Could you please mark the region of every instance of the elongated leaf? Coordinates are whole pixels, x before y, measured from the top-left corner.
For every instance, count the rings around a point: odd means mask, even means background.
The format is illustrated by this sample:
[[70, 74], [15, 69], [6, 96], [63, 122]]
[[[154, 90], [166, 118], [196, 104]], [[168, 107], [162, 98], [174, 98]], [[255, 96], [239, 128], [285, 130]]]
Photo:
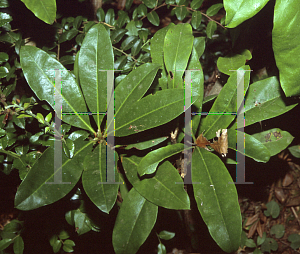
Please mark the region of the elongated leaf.
[[223, 9], [223, 4], [221, 3], [217, 4], [215, 4], [211, 6], [207, 9], [206, 14], [209, 16], [213, 16], [217, 14], [222, 7]]
[[283, 150], [291, 143], [294, 138], [291, 134], [278, 128], [273, 128], [273, 129], [266, 131], [254, 134], [252, 136], [261, 142], [270, 152], [271, 156], [275, 155], [279, 153]]
[[194, 13], [193, 11], [191, 22], [193, 28], [196, 29], [200, 26], [202, 18], [202, 15], [200, 11], [195, 11]]
[[[208, 139], [215, 137], [215, 134], [218, 129], [226, 129], [235, 117], [236, 116], [229, 113], [236, 113], [238, 107], [242, 104], [243, 97], [239, 98], [239, 100], [237, 103], [237, 90], [242, 89], [244, 86], [244, 91], [247, 91], [249, 85], [250, 75], [250, 71], [245, 71], [245, 75], [240, 77], [237, 82], [237, 72], [233, 72], [233, 73], [230, 77], [225, 85], [220, 92], [211, 109], [208, 116], [201, 121], [199, 134], [205, 131], [203, 135]], [[249, 70], [249, 66], [244, 66], [238, 70]], [[241, 83], [244, 79], [244, 85]]]
[[167, 158], [171, 157], [171, 156], [183, 151], [184, 147], [184, 144], [180, 143], [172, 145], [170, 145], [154, 150], [149, 153], [143, 158], [138, 166], [138, 172], [140, 176], [142, 176], [146, 174], [151, 174], [155, 172], [157, 167], [160, 162]]
[[199, 58], [201, 57], [204, 52], [205, 48], [205, 39], [207, 38], [203, 37], [198, 37], [194, 38], [193, 46], [194, 46], [197, 52]]
[[172, 22], [168, 26], [161, 29], [157, 31], [154, 35], [151, 40], [150, 46], [151, 50], [150, 50], [152, 61], [153, 63], [157, 63], [161, 65], [162, 72], [161, 74], [161, 78], [159, 79], [159, 83], [162, 89], [166, 89], [167, 87], [167, 76], [165, 67], [164, 62], [164, 52], [163, 54], [164, 46], [164, 39], [167, 32], [170, 27], [175, 26]]
[[237, 192], [232, 179], [225, 166], [217, 156], [203, 149], [197, 147], [194, 151], [192, 159], [192, 177], [194, 193], [198, 209], [212, 237], [223, 250], [229, 253], [235, 251], [239, 248], [242, 229], [242, 221]]
[[120, 83], [115, 90], [115, 114], [116, 122], [118, 122], [120, 116], [124, 114], [129, 113], [129, 108], [135, 103], [140, 100], [147, 91], [151, 85], [158, 70], [159, 66], [158, 64], [152, 64], [148, 63], [150, 64], [145, 64], [139, 67], [128, 74]]
[[145, 199], [133, 188], [126, 196], [123, 201], [122, 205], [117, 217], [114, 228], [112, 237], [113, 245], [116, 254], [136, 253], [139, 248], [144, 242], [147, 238], [151, 231], [156, 221], [158, 209], [158, 207]]
[[156, 5], [156, 0], [143, 0], [144, 3], [148, 8], [153, 9]]
[[280, 82], [286, 96], [300, 95], [300, 87], [297, 81], [300, 74], [300, 69], [298, 59], [296, 56], [300, 55], [299, 34], [299, 30], [300, 14], [298, 10], [299, 6], [297, 1], [286, 1], [280, 0], [275, 2], [274, 19], [274, 24], [272, 34], [272, 45], [276, 62], [279, 72]]
[[126, 147], [125, 149], [127, 150], [133, 148], [133, 147], [139, 150], [142, 150], [147, 149], [151, 147], [155, 146], [166, 140], [169, 137], [159, 137], [161, 138], [152, 139], [154, 140], [149, 140], [141, 142], [135, 144], [131, 144]]
[[183, 6], [178, 6], [180, 7], [176, 7], [175, 10], [175, 14], [178, 20], [182, 21], [186, 16], [188, 12], [187, 9], [187, 7]]
[[[115, 203], [118, 191], [119, 184], [103, 184], [103, 182], [107, 182], [107, 169], [106, 165], [107, 161], [106, 156], [106, 145], [101, 144], [96, 147], [94, 151], [84, 158], [84, 171], [82, 177], [82, 183], [85, 191], [88, 196], [95, 205], [102, 211], [106, 213], [109, 213]], [[118, 182], [119, 180], [118, 173], [115, 176], [115, 181]]]
[[[243, 151], [238, 151], [248, 157], [253, 158], [255, 161], [260, 162], [265, 162], [269, 161], [270, 157], [270, 152], [264, 144], [262, 143], [252, 135], [245, 133], [245, 152]], [[236, 151], [237, 151], [236, 147], [237, 141], [237, 132], [240, 132], [235, 130], [229, 129], [228, 132], [228, 147]], [[242, 140], [238, 141], [239, 142], [244, 142], [243, 138]]]
[[217, 24], [213, 21], [209, 21], [209, 22], [206, 29], [206, 33], [208, 38], [211, 39], [212, 39], [213, 34], [214, 34], [217, 28]]
[[245, 20], [249, 19], [259, 12], [267, 3], [270, 0], [254, 0], [250, 2], [249, 1], [233, 0], [224, 0], [224, 6], [226, 13], [226, 20], [225, 22], [228, 28], [233, 28], [244, 22]]
[[[24, 75], [31, 88], [39, 99], [47, 101], [54, 110], [55, 74], [55, 70], [61, 70], [62, 88], [62, 111], [68, 113], [87, 112], [87, 110], [83, 96], [78, 85], [70, 73], [57, 61], [50, 56], [44, 51], [32, 46], [22, 46], [20, 52], [20, 61]], [[86, 115], [75, 114], [77, 115], [64, 115], [62, 120], [71, 125], [88, 130], [93, 131], [93, 130], [90, 126], [89, 117]]]
[[169, 28], [165, 37], [164, 46], [163, 53], [164, 51], [164, 59], [168, 75], [168, 84], [169, 88], [183, 88], [182, 81], [182, 77], [185, 69], [186, 69], [191, 52], [192, 52], [193, 42], [192, 28], [190, 24], [184, 23], [186, 24], [180, 24], [173, 26]]
[[202, 5], [203, 1], [204, 0], [193, 0], [191, 3], [191, 8], [195, 10], [197, 9]]
[[[184, 89], [169, 89], [165, 90], [159, 91], [154, 95], [149, 95], [139, 101], [135, 103], [124, 112], [116, 117], [115, 134], [117, 136], [124, 136], [132, 134], [159, 126], [168, 122], [175, 118], [183, 112], [184, 112]], [[197, 99], [200, 94], [196, 94], [193, 90], [192, 103], [194, 103]]]
[[[275, 117], [287, 112], [299, 104], [286, 105], [283, 99], [279, 82], [278, 83], [277, 77], [274, 76], [269, 78], [253, 83], [250, 87], [246, 97], [245, 104], [245, 126], [247, 126], [257, 122]], [[238, 126], [239, 128], [243, 126]]]
[[34, 13], [34, 15], [43, 21], [48, 24], [53, 24], [54, 21], [56, 16], [56, 1], [54, 0], [38, 0], [34, 1], [30, 0], [21, 0], [26, 6], [28, 9]]
[[14, 242], [12, 241], [14, 240], [10, 239], [5, 238], [5, 239], [0, 240], [0, 251], [4, 250], [5, 249], [12, 243]]
[[154, 11], [151, 12], [147, 14], [147, 18], [149, 21], [151, 23], [156, 26], [159, 26], [160, 21], [159, 18], [158, 14]]
[[99, 23], [91, 28], [86, 35], [79, 52], [79, 57], [78, 61], [80, 82], [84, 96], [85, 96], [87, 104], [91, 112], [98, 113], [93, 115], [95, 121], [99, 130], [101, 123], [106, 111], [107, 103], [107, 75], [109, 75], [107, 71], [113, 70], [113, 52], [111, 42], [108, 34], [103, 25]]
[[13, 250], [14, 248], [14, 253], [17, 254], [23, 254], [24, 248], [24, 242], [21, 236], [19, 235], [14, 241]]
[[159, 206], [164, 207], [168, 209], [190, 209], [190, 203], [189, 198], [184, 188], [183, 184], [175, 184], [178, 183], [182, 183], [182, 180], [178, 172], [172, 165], [169, 161], [163, 162], [158, 168], [155, 174], [152, 178], [146, 178], [142, 180], [139, 177], [137, 171], [138, 166], [142, 159], [136, 156], [132, 156], [130, 157], [123, 157], [122, 163], [127, 177], [130, 182], [139, 193], [145, 198], [149, 201]]
[[[83, 141], [84, 139], [80, 138], [75, 141], [75, 152], [73, 158], [69, 159], [64, 155], [62, 155], [62, 168], [54, 169], [54, 157], [55, 153], [53, 145], [49, 147], [31, 169], [19, 187], [15, 199], [15, 208], [22, 210], [30, 210], [53, 203], [59, 200], [71, 191], [78, 181], [83, 170], [83, 161], [85, 156], [89, 153], [92, 148], [92, 143]], [[47, 184], [47, 182], [54, 182], [54, 173], [62, 169], [62, 182], [69, 182], [72, 184]]]

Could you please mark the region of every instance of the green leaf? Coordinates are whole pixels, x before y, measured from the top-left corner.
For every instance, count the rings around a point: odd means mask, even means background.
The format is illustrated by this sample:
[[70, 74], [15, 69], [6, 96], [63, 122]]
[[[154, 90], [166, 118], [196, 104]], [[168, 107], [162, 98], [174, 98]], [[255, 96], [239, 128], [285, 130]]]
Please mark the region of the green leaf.
[[[28, 83], [37, 96], [41, 100], [46, 100], [54, 110], [55, 73], [55, 69], [61, 70], [62, 88], [62, 106], [63, 112], [88, 112], [80, 88], [70, 73], [56, 60], [43, 51], [33, 46], [22, 46], [20, 52], [20, 56], [23, 73]], [[90, 126], [89, 117], [86, 115], [82, 115], [76, 114], [76, 116], [70, 115], [63, 115], [63, 121], [77, 127], [89, 130], [93, 132], [93, 130]]]
[[271, 238], [266, 238], [266, 239], [262, 245], [261, 246], [261, 250], [263, 253], [267, 252], [271, 253], [272, 250], [275, 251], [278, 249], [278, 244], [275, 239]]
[[283, 150], [291, 143], [294, 138], [291, 134], [278, 128], [275, 128], [262, 132], [251, 135], [258, 140], [270, 151], [270, 155], [273, 156], [279, 153]]
[[148, 201], [144, 198], [133, 188], [129, 192], [124, 199], [120, 210], [117, 217], [113, 231], [112, 241], [114, 249], [116, 254], [136, 253], [139, 248], [144, 242], [147, 238], [151, 231], [156, 221], [157, 217], [158, 207]]
[[147, 8], [145, 4], [140, 4], [137, 9], [138, 14], [142, 16], [148, 15], [147, 14]]
[[233, 74], [233, 70], [237, 70], [239, 67], [244, 66], [246, 61], [246, 57], [242, 55], [236, 54], [237, 55], [223, 57], [219, 57], [217, 61], [217, 66], [220, 71], [228, 75], [229, 75]]
[[59, 233], [58, 237], [63, 240], [66, 239], [68, 239], [70, 237], [67, 231], [63, 230]]
[[[125, 108], [127, 110], [123, 112], [117, 116], [116, 115], [115, 133], [116, 136], [124, 136], [137, 133], [141, 131], [147, 130], [158, 126], [166, 123], [170, 121], [178, 116], [184, 112], [184, 89], [168, 89], [166, 90], [158, 91], [153, 95], [149, 95], [138, 101], [131, 106]], [[196, 101], [199, 95], [193, 91], [192, 102], [193, 103]], [[118, 86], [116, 90], [120, 87]]]
[[183, 88], [182, 81], [182, 77], [185, 69], [186, 69], [190, 55], [192, 51], [194, 37], [193, 37], [191, 25], [186, 23], [184, 25], [183, 23], [169, 28], [165, 37], [163, 50], [164, 54], [164, 60], [166, 67], [168, 75], [168, 84], [169, 88]]
[[167, 76], [165, 67], [164, 62], [164, 56], [163, 52], [164, 48], [164, 42], [165, 36], [167, 32], [170, 27], [175, 26], [172, 22], [168, 26], [161, 29], [157, 31], [154, 35], [151, 40], [150, 46], [151, 50], [150, 50], [152, 61], [153, 63], [157, 63], [161, 65], [162, 72], [161, 74], [161, 78], [159, 79], [159, 83], [163, 90], [167, 88]]
[[80, 50], [78, 62], [80, 82], [83, 93], [86, 99], [86, 102], [91, 112], [98, 113], [92, 115], [97, 124], [97, 128], [100, 129], [100, 126], [106, 111], [107, 103], [107, 75], [110, 74], [106, 71], [113, 70], [113, 61], [114, 57], [111, 42], [108, 34], [103, 25], [99, 23], [91, 28], [85, 37]]
[[36, 119], [41, 123], [44, 124], [44, 118], [42, 114], [41, 113], [37, 113]]
[[[106, 145], [100, 143], [90, 154], [85, 157], [84, 162], [84, 169], [82, 177], [82, 181], [83, 187], [86, 193], [92, 202], [102, 211], [108, 214], [112, 208], [116, 201], [119, 186], [120, 185], [116, 183], [108, 184], [110, 183], [104, 184], [102, 183], [107, 182], [107, 169], [106, 164], [110, 163], [106, 160]], [[115, 169], [115, 181], [118, 183], [119, 177]]]
[[138, 34], [138, 30], [136, 26], [136, 22], [133, 20], [131, 20], [126, 26], [125, 28], [128, 30], [126, 33], [128, 36], [137, 36]]
[[[126, 25], [126, 29], [117, 29], [113, 31], [111, 31], [111, 38], [112, 44], [115, 44], [119, 42], [123, 37], [126, 33], [128, 28], [127, 27]], [[128, 34], [131, 35], [135, 35], [133, 34]], [[130, 24], [129, 22], [128, 26]]]
[[59, 251], [62, 245], [62, 242], [60, 240], [56, 240], [53, 245], [52, 248], [53, 246], [53, 252], [56, 253]]
[[148, 153], [141, 161], [138, 166], [138, 172], [140, 176], [142, 176], [146, 174], [151, 174], [155, 172], [157, 167], [159, 163], [165, 159], [170, 157], [178, 153], [183, 151], [185, 145], [181, 143], [177, 143], [179, 144], [170, 145], [157, 149]]
[[105, 13], [103, 9], [102, 8], [98, 8], [97, 11], [96, 16], [99, 22], [103, 22], [105, 18]]
[[0, 78], [3, 78], [7, 76], [9, 72], [9, 71], [6, 67], [2, 66], [0, 68]]
[[202, 5], [203, 1], [204, 0], [193, 0], [191, 3], [191, 8], [195, 10], [196, 10]]
[[[90, 151], [92, 147], [92, 143], [86, 142], [81, 139], [76, 139], [75, 144], [76, 150], [73, 158], [69, 160], [66, 156], [62, 155], [62, 168], [55, 169], [54, 166], [54, 147], [52, 146], [47, 149], [40, 158], [33, 166], [19, 187], [15, 199], [15, 208], [22, 210], [30, 210], [53, 203], [59, 200], [71, 191], [78, 181], [83, 170], [83, 159]], [[59, 173], [59, 169], [62, 169], [62, 182], [69, 182], [72, 184], [47, 184], [47, 182], [54, 182], [54, 171]]]
[[[144, 64], [139, 67], [131, 72], [120, 82], [115, 90], [115, 117], [117, 122], [119, 117], [126, 113], [131, 106], [136, 102], [140, 100], [150, 87], [153, 80], [158, 70], [159, 66], [156, 64]], [[113, 123], [108, 123], [109, 125]]]
[[45, 118], [46, 121], [49, 122], [51, 121], [52, 117], [52, 113], [50, 112]]
[[293, 146], [288, 148], [290, 152], [294, 157], [299, 158], [300, 158], [300, 147], [298, 144], [297, 146]]
[[263, 236], [262, 237], [258, 236], [257, 241], [257, 246], [261, 245], [265, 240], [266, 238], [266, 232], [263, 232]]
[[206, 14], [209, 16], [213, 16], [217, 14], [222, 7], [223, 9], [223, 4], [221, 3], [217, 4], [215, 4], [211, 6], [207, 9]]
[[[196, 29], [200, 26], [202, 18], [202, 15], [200, 11], [195, 11], [194, 13], [193, 11], [191, 22], [191, 24], [194, 29]], [[196, 37], [194, 40], [195, 42]]]
[[7, 62], [9, 58], [8, 54], [4, 52], [0, 52], [0, 63], [2, 63]]
[[[208, 139], [215, 137], [216, 130], [227, 128], [232, 121], [236, 117], [231, 114], [219, 114], [222, 113], [228, 113], [237, 112], [237, 109], [241, 104], [244, 98], [239, 96], [239, 100], [237, 103], [237, 87], [242, 89], [243, 86], [246, 93], [248, 88], [250, 79], [250, 71], [246, 71], [249, 70], [249, 66], [244, 66], [238, 70], [245, 70], [245, 72], [244, 76], [237, 75], [237, 72], [233, 72], [224, 86], [220, 92], [218, 96], [210, 110], [208, 116], [201, 121], [200, 129], [200, 133], [205, 131], [203, 135]], [[236, 80], [238, 76], [239, 80]], [[244, 86], [242, 83], [244, 80]]]
[[115, 15], [114, 10], [110, 8], [110, 10], [109, 8], [105, 16], [105, 23], [112, 25], [114, 25], [115, 19]]
[[153, 9], [156, 5], [156, 0], [143, 0], [144, 3], [148, 8]]
[[268, 216], [272, 216], [273, 219], [275, 219], [279, 216], [280, 212], [280, 209], [278, 203], [273, 200], [271, 201], [266, 204], [267, 210], [264, 211], [264, 213], [268, 218]]
[[291, 243], [290, 247], [294, 249], [295, 250], [299, 248], [300, 246], [300, 235], [296, 234], [291, 234], [290, 236], [289, 234], [288, 241], [292, 242]]
[[77, 231], [78, 235], [81, 235], [88, 232], [92, 229], [91, 221], [87, 214], [79, 210], [81, 209], [79, 209], [74, 212], [74, 216], [75, 228], [77, 228]]
[[126, 176], [130, 182], [139, 193], [145, 198], [152, 203], [165, 208], [170, 209], [190, 209], [190, 203], [189, 198], [187, 194], [184, 189], [182, 184], [175, 184], [178, 183], [182, 183], [182, 180], [178, 172], [172, 165], [170, 162], [166, 161], [159, 166], [153, 177], [149, 178], [145, 178], [141, 180], [137, 173], [137, 168], [141, 160], [141, 158], [134, 156], [129, 157], [123, 157], [122, 163], [125, 170]]
[[159, 26], [160, 22], [158, 14], [154, 11], [151, 11], [151, 12], [147, 14], [147, 18], [151, 24], [156, 25], [154, 26]]
[[[287, 105], [283, 97], [282, 97], [280, 85], [277, 79], [278, 78], [274, 76], [269, 78], [253, 83], [250, 87], [246, 97], [245, 104], [245, 126], [247, 126], [257, 122], [275, 117], [289, 111], [293, 108], [298, 104]], [[238, 126], [239, 128], [243, 126]]]
[[280, 224], [275, 224], [277, 225], [273, 225], [270, 231], [271, 236], [272, 235], [276, 235], [275, 236], [277, 239], [282, 238], [285, 232], [285, 228], [284, 225]]
[[218, 156], [203, 149], [196, 147], [193, 153], [192, 162], [192, 179], [195, 199], [196, 199], [198, 209], [212, 237], [221, 249], [229, 253], [235, 251], [239, 248], [242, 229], [242, 219], [239, 205], [237, 192], [235, 186], [231, 177], [225, 166]]
[[245, 245], [250, 248], [255, 248], [256, 246], [256, 245], [253, 239], [247, 239]]
[[158, 234], [159, 238], [165, 240], [169, 240], [173, 238], [174, 238], [175, 234], [175, 233], [164, 230], [162, 231]]
[[4, 250], [5, 249], [12, 243], [13, 243], [13, 240], [11, 239], [6, 239], [8, 238], [0, 240], [0, 251]]
[[59, 39], [58, 43], [60, 43], [71, 40], [72, 39], [78, 34], [78, 30], [76, 28], [72, 28], [71, 30], [66, 31], [63, 33], [61, 35]]
[[131, 54], [132, 56], [136, 56], [140, 51], [143, 44], [142, 40], [140, 39], [138, 39], [134, 44], [131, 49]]
[[244, 21], [249, 19], [259, 12], [267, 3], [270, 0], [255, 0], [251, 2], [247, 1], [233, 0], [224, 0], [224, 6], [226, 13], [226, 22], [225, 22], [228, 28], [233, 28], [244, 22]]
[[180, 7], [176, 7], [175, 10], [175, 14], [178, 20], [182, 21], [186, 16], [188, 12], [187, 9], [187, 7], [183, 6], [178, 6]]
[[155, 139], [154, 139], [141, 142], [139, 142], [135, 144], [131, 144], [127, 146], [126, 147], [125, 149], [127, 150], [133, 148], [135, 148], [139, 150], [144, 150], [157, 145], [166, 140], [167, 139], [169, 138], [167, 137], [160, 137]]
[[123, 42], [122, 41], [121, 48], [125, 51], [131, 48], [134, 44], [139, 38], [136, 36], [131, 36], [127, 37]]
[[280, 83], [284, 92], [287, 97], [289, 96], [300, 95], [300, 88], [297, 80], [300, 74], [300, 70], [298, 61], [296, 56], [300, 54], [299, 35], [299, 29], [298, 25], [300, 21], [300, 15], [298, 11], [298, 6], [296, 2], [282, 1], [276, 1], [275, 5], [274, 16], [274, 23], [272, 33], [272, 45], [277, 66], [279, 70]]
[[261, 162], [265, 162], [269, 161], [270, 157], [270, 152], [265, 145], [251, 135], [244, 133], [244, 134], [239, 131], [237, 131], [229, 129], [228, 132], [228, 147], [236, 151], [237, 151], [236, 147], [237, 133], [238, 132], [243, 138], [245, 134], [245, 152], [243, 151], [238, 151], [246, 156], [252, 158], [256, 161]]
[[35, 1], [29, 0], [21, 0], [26, 6], [30, 11], [32, 11], [35, 16], [43, 21], [48, 24], [53, 24], [54, 21], [56, 17], [56, 1], [54, 0], [45, 0], [47, 1], [39, 0]]
[[158, 254], [166, 254], [166, 249], [165, 245], [164, 245], [161, 243], [159, 243], [158, 246]]
[[215, 21], [209, 21], [209, 22], [206, 29], [206, 33], [208, 38], [211, 39], [212, 39], [213, 34], [214, 34], [217, 29], [217, 23], [216, 25]]

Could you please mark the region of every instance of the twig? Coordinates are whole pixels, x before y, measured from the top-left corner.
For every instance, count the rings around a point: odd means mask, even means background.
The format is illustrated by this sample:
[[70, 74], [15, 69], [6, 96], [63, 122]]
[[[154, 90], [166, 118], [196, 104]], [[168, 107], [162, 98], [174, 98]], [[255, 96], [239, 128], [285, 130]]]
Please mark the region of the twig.
[[294, 215], [298, 222], [298, 223], [300, 227], [300, 221], [298, 216], [294, 208], [295, 207], [291, 207], [291, 209]]

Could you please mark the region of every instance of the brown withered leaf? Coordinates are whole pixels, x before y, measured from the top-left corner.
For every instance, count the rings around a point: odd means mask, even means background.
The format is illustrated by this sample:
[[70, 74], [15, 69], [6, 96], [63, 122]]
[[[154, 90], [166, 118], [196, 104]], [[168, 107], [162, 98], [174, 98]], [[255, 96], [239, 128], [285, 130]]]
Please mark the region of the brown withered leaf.
[[202, 133], [198, 136], [198, 137], [196, 141], [196, 145], [201, 148], [206, 148], [206, 145], [211, 145], [211, 143], [204, 137]]
[[218, 137], [218, 140], [213, 142], [213, 143], [209, 145], [216, 151], [222, 155], [222, 157], [226, 157], [226, 155], [228, 152], [228, 142], [227, 129], [222, 129], [222, 134], [219, 133], [221, 133], [221, 129], [220, 129], [216, 132], [216, 136]]

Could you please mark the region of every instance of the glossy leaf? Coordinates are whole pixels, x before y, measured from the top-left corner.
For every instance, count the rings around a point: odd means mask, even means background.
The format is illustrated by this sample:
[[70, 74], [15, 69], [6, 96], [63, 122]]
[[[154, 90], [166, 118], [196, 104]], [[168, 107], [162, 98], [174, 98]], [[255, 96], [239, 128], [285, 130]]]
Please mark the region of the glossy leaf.
[[[245, 152], [243, 151], [238, 151], [248, 157], [252, 158], [256, 161], [261, 162], [265, 162], [269, 161], [270, 157], [270, 152], [264, 144], [262, 143], [252, 135], [245, 133]], [[237, 132], [241, 133], [241, 132], [229, 129], [228, 132], [228, 147], [236, 151], [237, 151], [236, 147], [237, 141]], [[238, 142], [244, 142], [242, 138], [242, 140]], [[243, 133], [241, 137], [244, 137]]]
[[166, 140], [167, 139], [169, 138], [167, 137], [160, 137], [152, 140], [150, 140], [139, 142], [135, 144], [131, 144], [127, 146], [126, 147], [125, 149], [127, 150], [133, 148], [135, 148], [139, 150], [144, 150], [157, 145]]
[[191, 8], [195, 10], [197, 9], [202, 5], [203, 1], [204, 0], [193, 0], [191, 3]]
[[223, 9], [223, 4], [221, 3], [217, 4], [215, 4], [211, 6], [207, 9], [206, 14], [209, 16], [213, 16], [217, 14], [222, 7]]
[[149, 235], [156, 221], [158, 209], [158, 207], [145, 199], [133, 188], [129, 192], [124, 199], [120, 210], [117, 217], [113, 231], [112, 241], [114, 249], [116, 254], [136, 253], [139, 248], [145, 241]]
[[157, 72], [160, 65], [154, 64], [145, 64], [130, 72], [120, 83], [115, 90], [115, 112], [116, 124], [119, 120], [119, 117], [126, 113], [130, 113], [128, 110], [134, 103], [140, 100], [150, 87]]
[[158, 246], [158, 254], [166, 254], [166, 249], [165, 245], [164, 245], [161, 243], [159, 243]]
[[231, 177], [225, 166], [219, 157], [203, 149], [196, 147], [193, 153], [192, 162], [192, 178], [194, 193], [198, 209], [212, 237], [221, 249], [229, 253], [235, 251], [239, 248], [242, 229], [242, 221], [237, 192], [235, 186]]
[[[111, 38], [112, 44], [115, 44], [119, 42], [123, 37], [126, 34], [127, 30], [128, 29], [115, 29], [117, 30], [111, 31]], [[128, 34], [131, 35], [133, 34]]]
[[142, 40], [138, 39], [134, 44], [131, 49], [131, 54], [132, 56], [136, 56], [140, 51], [143, 44]]
[[115, 15], [114, 10], [110, 8], [110, 10], [109, 8], [105, 16], [105, 23], [107, 23], [111, 25], [114, 25], [115, 19]]
[[[153, 95], [149, 95], [135, 103], [131, 106], [126, 109], [123, 113], [118, 115], [118, 119], [116, 116], [115, 133], [116, 136], [124, 136], [137, 133], [141, 131], [147, 130], [158, 126], [166, 123], [177, 117], [179, 115], [184, 112], [184, 89], [168, 89], [166, 90], [158, 91]], [[192, 104], [196, 101], [199, 95], [193, 91], [192, 100]]]
[[164, 230], [162, 231], [158, 234], [158, 235], [160, 239], [169, 240], [173, 238], [174, 238], [175, 234], [175, 233]]
[[[285, 113], [297, 106], [298, 104], [287, 105], [282, 95], [280, 85], [277, 79], [278, 78], [274, 76], [263, 80], [252, 83], [250, 87], [246, 97], [245, 104], [245, 126], [247, 126], [257, 122], [275, 117]], [[237, 128], [242, 127], [241, 125]]]
[[226, 13], [226, 20], [225, 22], [228, 28], [233, 28], [244, 22], [244, 21], [249, 19], [259, 12], [267, 3], [270, 0], [254, 0], [250, 2], [249, 1], [233, 0], [224, 0], [224, 6]]
[[145, 4], [140, 4], [137, 9], [139, 15], [143, 16], [147, 15], [147, 6], [146, 8]]
[[244, 66], [246, 61], [246, 57], [242, 55], [236, 54], [236, 55], [224, 57], [219, 57], [217, 61], [217, 66], [220, 71], [228, 75], [231, 75], [233, 72], [233, 70], [237, 70], [239, 67]]
[[156, 5], [156, 0], [143, 0], [144, 3], [148, 8], [153, 9]]
[[30, 0], [21, 0], [26, 6], [30, 11], [32, 11], [35, 16], [43, 21], [48, 24], [52, 24], [54, 22], [56, 15], [56, 1], [54, 0], [45, 0], [47, 1], [39, 0], [34, 1]]
[[102, 8], [98, 8], [97, 11], [96, 16], [99, 22], [100, 22], [104, 21], [105, 17], [105, 13], [103, 9]]
[[62, 33], [59, 39], [58, 43], [60, 43], [71, 40], [72, 39], [78, 34], [78, 30], [75, 28], [73, 28], [69, 30], [64, 32], [65, 33]]
[[[194, 29], [196, 29], [200, 26], [202, 18], [202, 15], [200, 11], [195, 11], [194, 13], [193, 11], [191, 22], [191, 24]], [[196, 37], [194, 40], [195, 42]]]
[[185, 191], [182, 184], [175, 184], [178, 183], [182, 183], [182, 180], [177, 170], [173, 167], [171, 163], [167, 161], [163, 162], [158, 168], [154, 176], [150, 178], [146, 178], [142, 179], [138, 176], [137, 168], [142, 159], [136, 156], [132, 156], [128, 157], [122, 157], [122, 163], [127, 177], [129, 181], [140, 194], [149, 201], [159, 206], [169, 209], [190, 209], [190, 204], [189, 197]]
[[5, 239], [0, 240], [0, 251], [4, 250], [5, 249], [12, 243], [14, 242], [12, 241], [14, 240], [10, 239], [5, 238]]
[[293, 156], [297, 158], [300, 158], [300, 146], [298, 145], [290, 147], [288, 149]]
[[[241, 105], [243, 98], [242, 96], [237, 103], [237, 87], [240, 88], [244, 87], [244, 91], [247, 91], [249, 85], [250, 75], [250, 71], [245, 71], [244, 76], [239, 76], [239, 80], [237, 80], [237, 72], [233, 72], [233, 73], [229, 78], [227, 82], [222, 89], [219, 94], [209, 112], [210, 114], [201, 121], [200, 130], [199, 132], [201, 133], [205, 131], [203, 135], [208, 139], [215, 137], [216, 130], [227, 128], [232, 121], [235, 117], [235, 115], [229, 114], [221, 114], [224, 113], [230, 113], [237, 112], [237, 108]], [[238, 70], [249, 70], [249, 66], [244, 66]], [[241, 82], [244, 81], [244, 84]]]
[[75, 227], [77, 230], [75, 231], [79, 234], [77, 235], [81, 235], [88, 232], [92, 229], [91, 221], [87, 214], [83, 212], [79, 209], [77, 209], [76, 211], [75, 209], [74, 216]]
[[151, 23], [156, 26], [159, 26], [160, 21], [159, 18], [158, 14], [154, 11], [151, 11], [151, 12], [147, 14], [147, 18], [149, 21]]
[[217, 29], [217, 23], [216, 25], [215, 21], [209, 21], [209, 22], [206, 29], [206, 33], [208, 38], [211, 39], [212, 39], [213, 34], [214, 34]]
[[287, 148], [294, 138], [291, 134], [278, 128], [273, 128], [273, 129], [254, 134], [252, 136], [258, 140], [270, 151], [270, 155], [273, 156], [279, 153], [286, 148]]
[[10, 22], [13, 20], [11, 16], [12, 15], [10, 15], [6, 13], [2, 13], [1, 11], [0, 16], [0, 27], [1, 27]]
[[161, 74], [161, 78], [159, 79], [159, 83], [162, 89], [166, 89], [167, 87], [167, 76], [165, 67], [164, 62], [164, 52], [163, 54], [164, 46], [164, 39], [169, 28], [176, 25], [172, 24], [174, 23], [170, 23], [168, 26], [161, 29], [156, 32], [152, 38], [150, 43], [151, 51], [150, 50], [152, 61], [153, 63], [157, 63], [161, 65], [162, 72]]
[[[87, 110], [81, 90], [71, 74], [57, 61], [43, 51], [33, 46], [22, 46], [20, 52], [20, 56], [23, 73], [28, 83], [39, 99], [47, 101], [54, 110], [55, 72], [55, 68], [61, 70], [62, 88], [62, 106], [63, 112], [87, 112]], [[63, 121], [71, 125], [81, 128], [89, 130], [93, 132], [93, 130], [90, 126], [88, 115], [78, 115], [63, 115]]]
[[[106, 162], [107, 164], [106, 153], [106, 145], [100, 143], [84, 160], [84, 171], [82, 177], [82, 181], [83, 187], [86, 193], [92, 202], [102, 211], [106, 213], [109, 213], [115, 203], [118, 191], [119, 184], [102, 184], [107, 182], [107, 169]], [[119, 181], [118, 173], [115, 176], [115, 182]]]
[[33, 166], [19, 187], [15, 199], [15, 208], [22, 210], [30, 210], [53, 203], [62, 198], [71, 191], [78, 181], [83, 170], [83, 159], [90, 151], [92, 147], [92, 143], [86, 142], [81, 139], [77, 139], [75, 142], [75, 146], [76, 150], [72, 159], [68, 159], [66, 156], [62, 155], [62, 182], [69, 182], [72, 184], [47, 184], [47, 182], [54, 182], [54, 172], [58, 172], [61, 168], [57, 169], [54, 168], [54, 147], [50, 146]]
[[138, 37], [136, 36], [131, 36], [127, 37], [123, 42], [122, 41], [121, 48], [125, 51], [131, 48], [138, 39]]
[[167, 158], [171, 157], [171, 156], [183, 151], [185, 145], [181, 143], [177, 143], [179, 144], [170, 145], [160, 148], [150, 152], [143, 158], [138, 166], [138, 172], [140, 176], [142, 176], [146, 174], [151, 174], [155, 172], [157, 167], [160, 162]]
[[91, 112], [98, 113], [92, 115], [97, 124], [98, 129], [99, 129], [107, 107], [107, 75], [110, 74], [106, 71], [113, 70], [113, 59], [114, 59], [111, 42], [108, 34], [103, 25], [99, 23], [91, 28], [85, 37], [80, 50], [78, 61], [80, 82], [83, 93], [86, 99], [86, 102]]
[[297, 1], [286, 1], [280, 0], [275, 2], [274, 19], [274, 23], [272, 33], [272, 45], [276, 62], [276, 66], [278, 67], [279, 71], [280, 82], [283, 90], [286, 96], [300, 95], [300, 87], [297, 81], [300, 74], [300, 69], [297, 56], [300, 55], [299, 34], [299, 29], [300, 15], [298, 11], [299, 7]]
[[183, 88], [182, 79], [183, 73], [187, 66], [190, 55], [192, 51], [194, 37], [193, 37], [191, 25], [186, 23], [184, 25], [183, 23], [169, 28], [165, 37], [164, 46], [163, 53], [164, 51], [164, 60], [166, 67], [168, 75], [168, 88]]
[[176, 7], [175, 12], [175, 14], [178, 20], [181, 21], [185, 18], [188, 12], [186, 7], [184, 6], [178, 6], [180, 7]]

